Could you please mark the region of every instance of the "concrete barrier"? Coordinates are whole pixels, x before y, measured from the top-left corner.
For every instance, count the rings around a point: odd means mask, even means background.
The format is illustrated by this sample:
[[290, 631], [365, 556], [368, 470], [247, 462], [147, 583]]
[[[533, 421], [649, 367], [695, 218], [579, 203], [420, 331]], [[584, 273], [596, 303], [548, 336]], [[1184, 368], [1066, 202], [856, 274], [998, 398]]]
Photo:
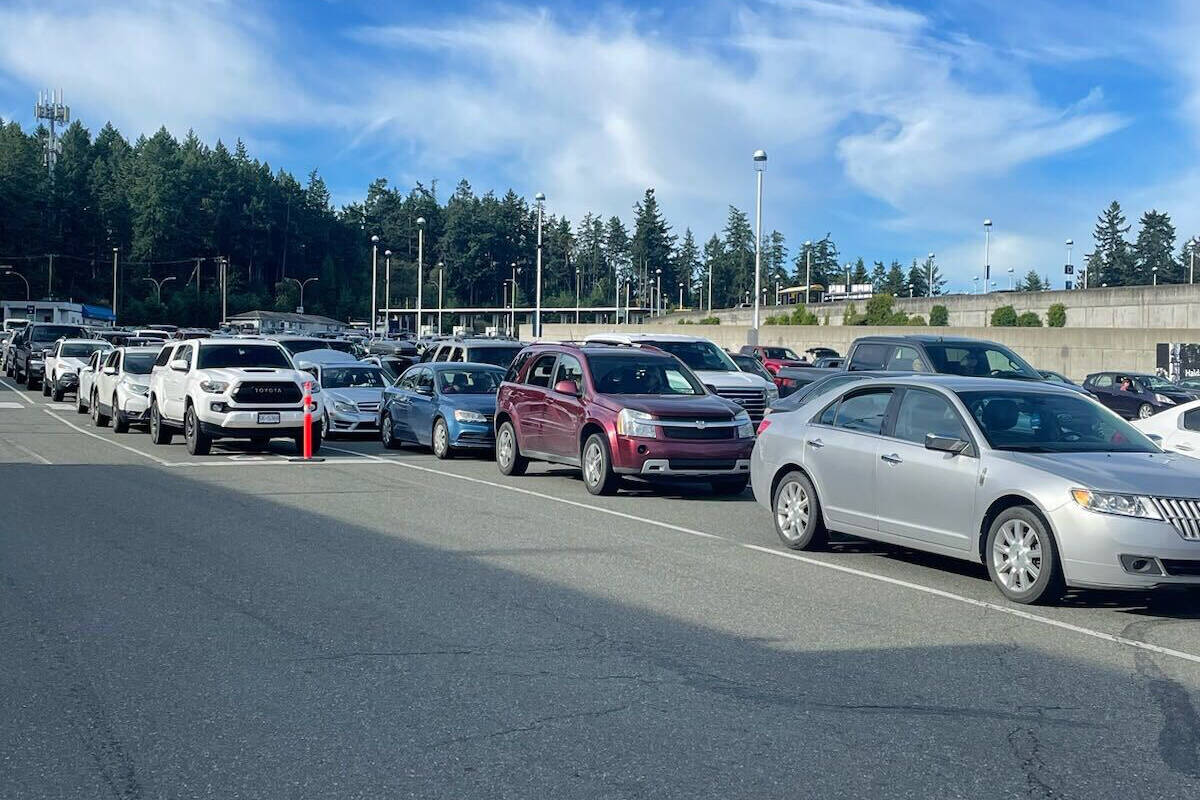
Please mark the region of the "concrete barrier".
[[[1156, 345], [1161, 342], [1200, 342], [1200, 330], [1185, 328], [1118, 329], [1106, 328], [880, 327], [822, 325], [818, 326], [764, 326], [760, 329], [759, 344], [788, 346], [800, 352], [812, 346], [827, 346], [846, 354], [852, 341], [859, 336], [928, 334], [989, 339], [1009, 346], [1037, 368], [1053, 370], [1079, 381], [1089, 373], [1105, 370], [1156, 371]], [[624, 332], [674, 333], [706, 337], [723, 347], [735, 350], [746, 343], [749, 327], [745, 325], [684, 325], [652, 324], [618, 327], [599, 325], [545, 324], [545, 339], [581, 339], [590, 334], [615, 331]]]

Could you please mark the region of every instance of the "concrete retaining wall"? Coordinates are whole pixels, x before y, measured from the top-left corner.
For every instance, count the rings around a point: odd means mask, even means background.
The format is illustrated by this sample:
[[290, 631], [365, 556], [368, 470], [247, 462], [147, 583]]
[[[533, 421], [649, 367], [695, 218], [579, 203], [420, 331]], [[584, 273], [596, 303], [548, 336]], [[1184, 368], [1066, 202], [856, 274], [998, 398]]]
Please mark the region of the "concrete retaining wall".
[[[987, 339], [1008, 345], [1038, 368], [1054, 370], [1078, 381], [1089, 373], [1110, 369], [1153, 372], [1156, 366], [1156, 345], [1161, 342], [1200, 342], [1200, 330], [1162, 327], [1123, 330], [1108, 328], [1007, 328], [955, 327], [932, 328], [831, 326], [763, 326], [760, 332], [760, 343], [766, 345], [785, 345], [799, 351], [818, 345], [832, 347], [845, 355], [854, 339], [863, 335], [929, 333]], [[581, 339], [590, 334], [614, 331], [628, 332], [677, 333], [709, 338], [723, 347], [735, 350], [747, 342], [749, 327], [744, 325], [683, 325], [653, 324], [617, 327], [598, 325], [545, 324], [545, 336], [549, 339]]]

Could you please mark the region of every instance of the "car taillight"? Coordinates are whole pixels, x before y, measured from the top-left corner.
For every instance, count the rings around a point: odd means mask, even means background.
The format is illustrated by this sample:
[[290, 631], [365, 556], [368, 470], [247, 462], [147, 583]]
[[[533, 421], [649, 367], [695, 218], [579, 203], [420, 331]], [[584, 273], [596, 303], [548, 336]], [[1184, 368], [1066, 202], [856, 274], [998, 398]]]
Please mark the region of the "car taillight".
[[768, 417], [764, 417], [758, 425], [756, 434], [761, 435], [770, 427], [771, 421]]

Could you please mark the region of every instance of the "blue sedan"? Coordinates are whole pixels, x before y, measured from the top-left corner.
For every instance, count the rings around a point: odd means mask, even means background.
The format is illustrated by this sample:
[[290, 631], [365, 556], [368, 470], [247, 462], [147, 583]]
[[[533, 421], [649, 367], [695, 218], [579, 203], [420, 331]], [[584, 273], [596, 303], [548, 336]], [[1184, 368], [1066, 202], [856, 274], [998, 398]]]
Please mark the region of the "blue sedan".
[[407, 443], [429, 446], [440, 459], [452, 458], [456, 450], [494, 448], [493, 427], [497, 392], [505, 373], [504, 369], [487, 364], [435, 362], [411, 367], [391, 386], [384, 391], [379, 417], [380, 438], [386, 448], [395, 449]]

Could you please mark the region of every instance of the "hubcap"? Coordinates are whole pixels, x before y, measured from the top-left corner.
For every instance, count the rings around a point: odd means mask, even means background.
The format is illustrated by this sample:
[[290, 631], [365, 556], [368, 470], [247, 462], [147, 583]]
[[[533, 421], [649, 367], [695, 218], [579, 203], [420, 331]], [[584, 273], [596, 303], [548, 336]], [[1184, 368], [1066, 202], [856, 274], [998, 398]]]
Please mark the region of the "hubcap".
[[195, 421], [194, 412], [189, 409], [185, 417], [185, 436], [190, 439], [194, 437], [195, 429]]
[[498, 446], [498, 454], [501, 463], [506, 466], [511, 463], [513, 456], [513, 443], [511, 430], [507, 427], [501, 430]]
[[1020, 592], [1028, 590], [1037, 580], [1042, 568], [1042, 546], [1039, 533], [1031, 526], [1021, 520], [1015, 519], [1005, 523], [996, 538], [993, 548], [993, 565], [1000, 580], [1005, 587], [1013, 591]]
[[444, 452], [447, 448], [447, 443], [448, 435], [444, 424], [439, 423], [435, 428], [435, 444], [439, 453]]
[[584, 466], [585, 478], [589, 484], [596, 484], [600, 482], [603, 468], [603, 455], [600, 447], [597, 443], [591, 442], [586, 449], [584, 461]]
[[390, 417], [391, 416], [385, 415], [381, 427], [381, 433], [383, 441], [385, 445], [390, 444], [392, 439], [392, 425]]
[[798, 540], [804, 533], [808, 526], [810, 510], [809, 498], [805, 489], [800, 483], [792, 481], [785, 484], [779, 493], [776, 508], [776, 519], [779, 530], [790, 541]]
[[1152, 417], [1153, 409], [1147, 404], [1143, 404], [1139, 409], [1139, 417], [1143, 419], [1149, 418], [1151, 415]]

